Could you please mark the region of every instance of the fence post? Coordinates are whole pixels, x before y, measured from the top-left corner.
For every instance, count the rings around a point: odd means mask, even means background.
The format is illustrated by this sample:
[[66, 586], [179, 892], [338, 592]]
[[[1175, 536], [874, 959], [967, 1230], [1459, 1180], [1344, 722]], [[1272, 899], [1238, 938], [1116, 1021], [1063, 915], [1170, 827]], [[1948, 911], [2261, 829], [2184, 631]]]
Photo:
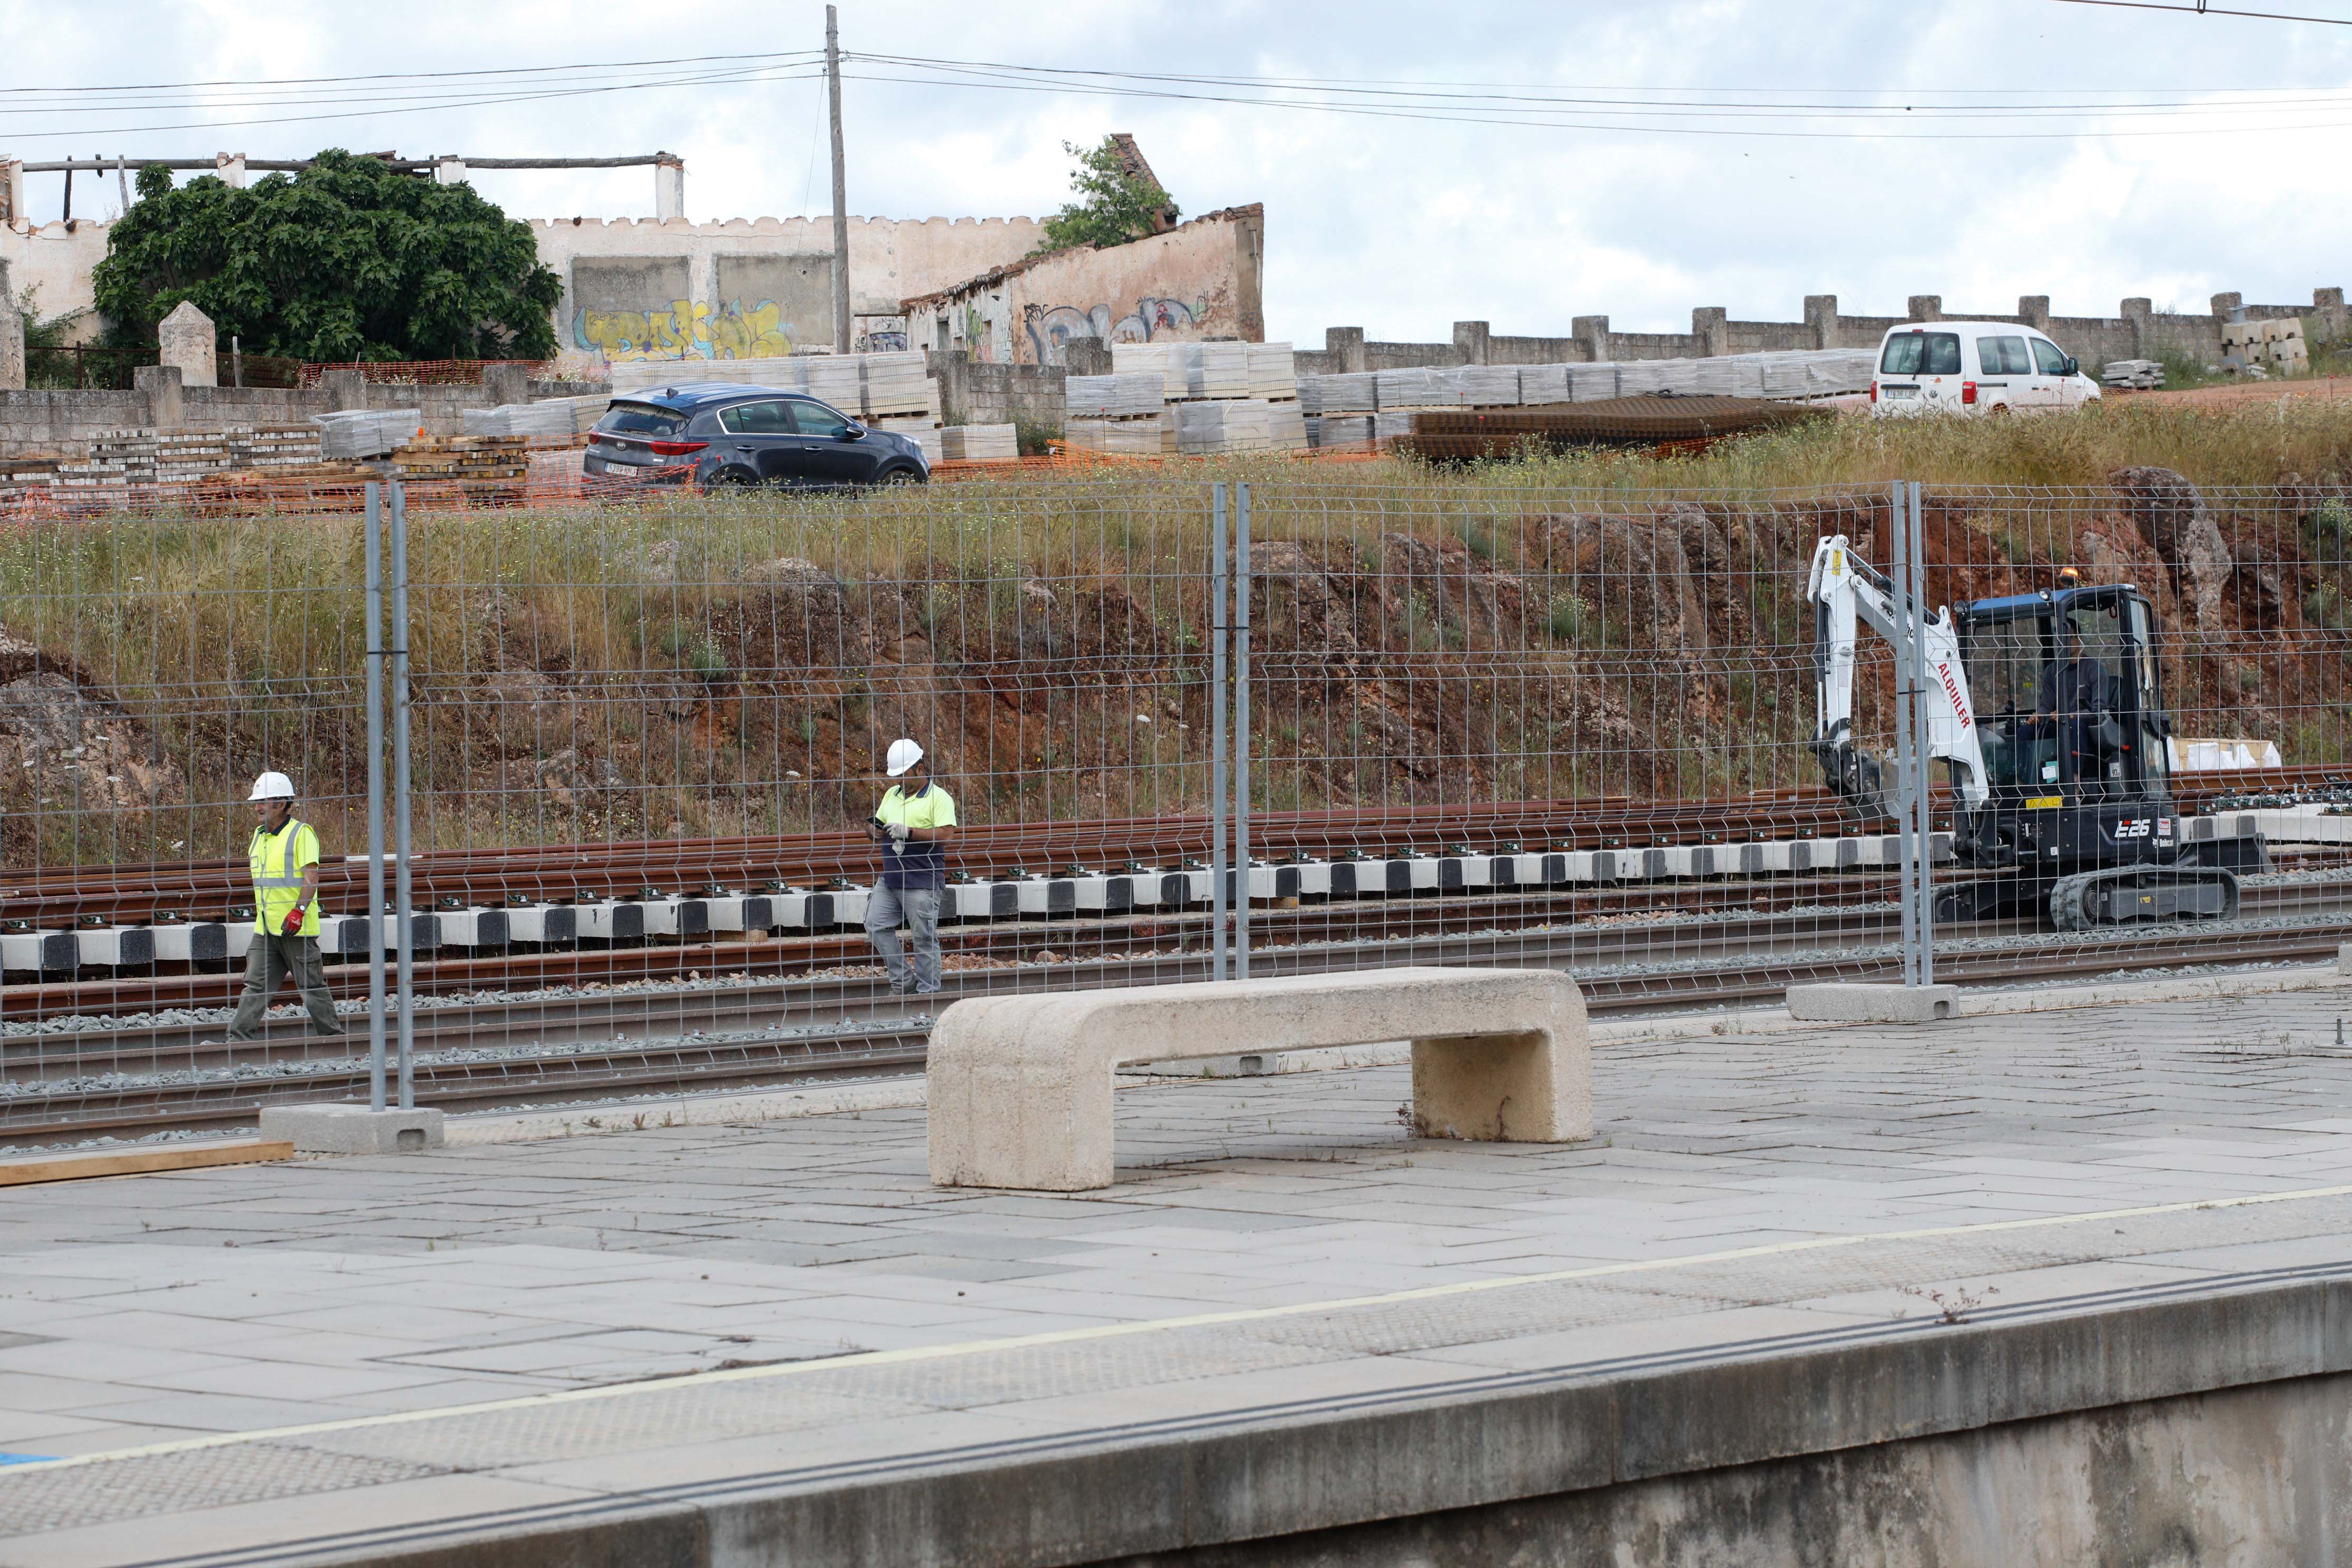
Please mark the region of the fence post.
[[1235, 927], [1234, 942], [1235, 979], [1248, 979], [1250, 971], [1251, 851], [1250, 847], [1250, 641], [1251, 634], [1250, 487], [1246, 481], [1237, 484], [1235, 574], [1234, 808], [1236, 881]]
[[1226, 644], [1228, 630], [1225, 549], [1227, 493], [1224, 482], [1214, 483], [1211, 542], [1210, 682], [1211, 779], [1212, 979], [1223, 982], [1227, 977], [1226, 900]]
[[396, 863], [394, 909], [398, 994], [397, 1070], [399, 1110], [414, 1110], [414, 1035], [412, 855], [410, 748], [408, 565], [404, 486], [395, 479], [390, 489], [390, 539], [392, 632], [391, 669], [393, 734], [394, 825]]
[[1919, 985], [1934, 984], [1932, 757], [1929, 743], [1928, 703], [1931, 674], [1925, 637], [1928, 615], [1922, 503], [1924, 482], [1913, 481], [1908, 484], [1907, 524], [1909, 536], [1911, 626], [1914, 655], [1913, 751], [1916, 761], [1915, 834], [1916, 963]]
[[365, 583], [368, 779], [368, 889], [370, 1110], [383, 1112], [386, 1103], [384, 929], [384, 789], [383, 700], [384, 661], [382, 486], [373, 480], [365, 486]]
[[1916, 870], [1911, 827], [1913, 793], [1917, 771], [1912, 721], [1915, 689], [1913, 678], [1916, 621], [1910, 596], [1908, 500], [1909, 484], [1897, 480], [1891, 487], [1887, 532], [1889, 573], [1895, 607], [1895, 812], [1902, 984], [1917, 985]]

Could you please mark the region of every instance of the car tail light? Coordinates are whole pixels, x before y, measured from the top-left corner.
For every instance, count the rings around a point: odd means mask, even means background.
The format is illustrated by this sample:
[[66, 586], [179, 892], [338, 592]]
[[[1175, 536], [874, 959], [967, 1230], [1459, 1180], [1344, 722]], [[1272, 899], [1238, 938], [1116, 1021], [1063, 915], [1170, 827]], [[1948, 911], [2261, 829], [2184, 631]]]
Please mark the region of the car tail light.
[[1878, 401], [1879, 390], [1877, 382], [1874, 378], [1869, 390], [1869, 401], [1874, 405]]
[[650, 451], [660, 457], [681, 457], [706, 449], [710, 443], [704, 441], [675, 441], [655, 440], [647, 444]]
[[588, 438], [591, 445], [601, 445], [608, 439], [607, 436], [600, 431], [592, 431]]
[[1978, 387], [1976, 383], [1972, 381], [1963, 381], [1960, 401], [1965, 405], [1975, 405], [1978, 401]]

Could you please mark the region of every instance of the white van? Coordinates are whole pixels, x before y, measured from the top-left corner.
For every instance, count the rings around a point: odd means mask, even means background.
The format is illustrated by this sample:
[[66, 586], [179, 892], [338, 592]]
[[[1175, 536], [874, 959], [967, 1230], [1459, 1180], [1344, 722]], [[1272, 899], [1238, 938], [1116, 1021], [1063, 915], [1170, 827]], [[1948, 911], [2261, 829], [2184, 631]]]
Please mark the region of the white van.
[[1907, 416], [1934, 412], [1975, 413], [2074, 408], [2101, 397], [2098, 384], [2081, 372], [2078, 363], [2046, 336], [2013, 322], [1941, 321], [1891, 328], [1885, 335], [1869, 394], [1874, 416]]

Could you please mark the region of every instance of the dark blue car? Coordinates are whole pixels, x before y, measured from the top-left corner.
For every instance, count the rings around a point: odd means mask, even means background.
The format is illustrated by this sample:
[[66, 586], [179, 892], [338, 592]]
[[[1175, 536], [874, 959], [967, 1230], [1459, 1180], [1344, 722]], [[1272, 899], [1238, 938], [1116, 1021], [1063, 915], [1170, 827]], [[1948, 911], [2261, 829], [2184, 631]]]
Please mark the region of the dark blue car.
[[699, 384], [654, 389], [615, 400], [591, 436], [583, 468], [589, 479], [650, 479], [713, 487], [775, 484], [803, 488], [834, 488], [928, 481], [930, 468], [919, 444], [906, 436], [866, 426], [805, 394], [733, 384]]

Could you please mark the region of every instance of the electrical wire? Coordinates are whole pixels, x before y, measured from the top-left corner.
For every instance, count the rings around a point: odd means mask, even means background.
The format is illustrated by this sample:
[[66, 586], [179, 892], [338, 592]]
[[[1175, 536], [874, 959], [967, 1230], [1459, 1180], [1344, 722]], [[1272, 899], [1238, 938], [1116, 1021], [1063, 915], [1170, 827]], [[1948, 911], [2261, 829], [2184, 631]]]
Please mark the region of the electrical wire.
[[[734, 70], [647, 81], [610, 83], [509, 95], [460, 98], [439, 102], [394, 108], [375, 107], [341, 111], [228, 120], [209, 119], [161, 124], [87, 127], [50, 132], [9, 131], [10, 139], [19, 142], [184, 130], [333, 121], [378, 118], [387, 114], [425, 112], [542, 101], [677, 87], [756, 80], [784, 81], [819, 79], [823, 73], [773, 67], [751, 67]], [[51, 111], [41, 111], [44, 119], [52, 117]]]
[[2163, 3], [2159, 0], [2064, 0], [2064, 3], [2097, 5], [2130, 8], [2326, 25], [2352, 26], [2352, 18], [2327, 17], [2224, 8], [2199, 3], [2187, 5]]
[[758, 54], [730, 53], [726, 55], [669, 58], [623, 62], [583, 62], [560, 66], [486, 68], [466, 70], [384, 73], [341, 77], [269, 79], [264, 81], [219, 79], [191, 82], [80, 87], [0, 87], [0, 96], [108, 91], [177, 91], [215, 87], [251, 89], [287, 86], [346, 85], [369, 82], [519, 76], [551, 73], [606, 72], [626, 68], [640, 68], [675, 65], [743, 64], [822, 58], [822, 48]]
[[[854, 79], [943, 87], [1241, 105], [1368, 118], [1534, 129], [1611, 132], [1709, 137], [1820, 140], [1948, 141], [2062, 140], [2251, 133], [2345, 128], [2352, 120], [2304, 121], [2257, 125], [2200, 124], [2176, 130], [2137, 130], [2079, 126], [2060, 130], [2001, 132], [1947, 131], [1899, 132], [1869, 129], [1781, 130], [1675, 123], [1634, 123], [1590, 119], [1529, 118], [1531, 111], [1472, 113], [1444, 105], [1391, 107], [1210, 92], [1178, 91], [1169, 88], [1034, 81], [1026, 78], [1028, 68], [954, 66], [913, 75], [856, 74]], [[862, 56], [850, 57], [872, 64], [888, 58]], [[2262, 106], [2242, 106], [2242, 113]], [[1881, 118], [1895, 117], [1882, 109]]]

